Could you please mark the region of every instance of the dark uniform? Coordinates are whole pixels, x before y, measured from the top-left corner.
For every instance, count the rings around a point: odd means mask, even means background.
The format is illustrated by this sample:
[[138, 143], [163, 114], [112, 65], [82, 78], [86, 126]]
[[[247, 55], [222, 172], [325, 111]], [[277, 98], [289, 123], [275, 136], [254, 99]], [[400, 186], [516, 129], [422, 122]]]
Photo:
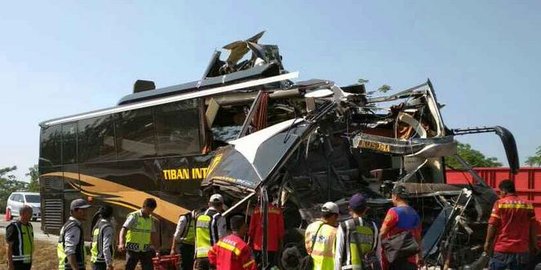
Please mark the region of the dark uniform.
[[91, 259], [93, 270], [103, 270], [107, 269], [107, 266], [111, 266], [113, 262], [114, 252], [114, 236], [113, 227], [110, 221], [105, 219], [101, 219], [95, 226], [93, 230], [92, 237], [91, 255]]
[[85, 268], [84, 234], [81, 222], [73, 217], [70, 217], [61, 229], [58, 243], [57, 248], [57, 254], [59, 259], [59, 263], [58, 270], [72, 270], [71, 266], [68, 260], [68, 256], [75, 255], [77, 263], [78, 270], [84, 270]]
[[15, 270], [22, 270], [31, 269], [32, 261], [32, 254], [34, 249], [33, 242], [34, 237], [32, 225], [29, 223], [25, 225], [18, 221], [14, 221], [9, 224], [6, 228], [6, 241], [11, 244], [12, 252], [12, 258]]

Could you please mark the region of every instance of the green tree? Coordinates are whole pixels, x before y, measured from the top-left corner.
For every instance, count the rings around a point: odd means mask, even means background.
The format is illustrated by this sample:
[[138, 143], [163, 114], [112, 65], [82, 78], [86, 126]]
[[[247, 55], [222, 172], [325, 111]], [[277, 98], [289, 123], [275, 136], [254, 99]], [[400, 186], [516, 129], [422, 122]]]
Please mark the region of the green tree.
[[[500, 167], [503, 165], [494, 157], [487, 157], [479, 151], [474, 149], [468, 144], [464, 144], [459, 142], [457, 148], [457, 152], [459, 156], [467, 162], [470, 166], [475, 167]], [[459, 169], [464, 167], [453, 157], [448, 157], [450, 158], [446, 158], [446, 164], [450, 167]]]
[[7, 200], [10, 194], [15, 191], [23, 191], [27, 189], [28, 183], [22, 181], [18, 181], [15, 175], [13, 175], [13, 171], [17, 170], [16, 165], [11, 167], [0, 168], [0, 211], [4, 211], [6, 207]]
[[379, 89], [378, 87], [378, 91], [383, 92], [381, 93], [385, 93], [391, 90], [392, 89], [391, 86], [387, 85], [388, 84], [383, 84]]
[[536, 153], [532, 156], [528, 157], [525, 163], [529, 166], [532, 167], [540, 167], [541, 165], [541, 147], [540, 145], [537, 149]]
[[34, 166], [29, 168], [29, 172], [25, 174], [26, 176], [30, 177], [30, 180], [28, 186], [27, 191], [32, 192], [39, 192], [40, 188], [39, 181], [39, 176], [38, 165], [34, 165]]

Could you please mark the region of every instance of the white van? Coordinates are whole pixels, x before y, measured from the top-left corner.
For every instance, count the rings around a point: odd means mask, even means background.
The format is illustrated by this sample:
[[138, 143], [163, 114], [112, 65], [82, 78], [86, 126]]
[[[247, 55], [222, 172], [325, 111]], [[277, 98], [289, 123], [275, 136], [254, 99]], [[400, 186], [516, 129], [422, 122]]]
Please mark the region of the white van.
[[33, 215], [32, 220], [34, 221], [41, 217], [41, 209], [40, 204], [41, 206], [40, 194], [32, 192], [13, 192], [9, 197], [7, 201], [6, 211], [11, 214], [12, 217], [19, 216], [19, 210], [24, 204], [31, 206], [33, 209]]

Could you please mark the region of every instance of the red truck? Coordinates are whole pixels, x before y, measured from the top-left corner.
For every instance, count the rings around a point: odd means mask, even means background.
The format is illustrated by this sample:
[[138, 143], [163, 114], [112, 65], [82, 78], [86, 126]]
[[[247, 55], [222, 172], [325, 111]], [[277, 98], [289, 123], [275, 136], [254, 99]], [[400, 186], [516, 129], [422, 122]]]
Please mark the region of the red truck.
[[[502, 180], [509, 179], [514, 180], [518, 195], [533, 202], [535, 207], [536, 216], [538, 220], [541, 220], [541, 167], [536, 168], [532, 167], [521, 167], [516, 175], [512, 175], [510, 168], [498, 167], [500, 168], [474, 168], [473, 170], [477, 172], [486, 182], [490, 186], [497, 190], [498, 185]], [[454, 170], [446, 170], [446, 180], [448, 184], [464, 184], [473, 183], [472, 175], [466, 172]]]

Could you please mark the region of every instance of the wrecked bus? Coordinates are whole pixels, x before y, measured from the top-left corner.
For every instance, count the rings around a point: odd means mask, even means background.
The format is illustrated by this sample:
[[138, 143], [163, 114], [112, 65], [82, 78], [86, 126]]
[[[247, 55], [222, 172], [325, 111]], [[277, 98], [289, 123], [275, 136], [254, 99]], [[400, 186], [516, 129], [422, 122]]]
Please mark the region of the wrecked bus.
[[[384, 214], [390, 206], [390, 191], [397, 182], [403, 184], [410, 193], [410, 202], [418, 211], [423, 221], [423, 260], [430, 265], [455, 268], [474, 262], [482, 252], [488, 217], [497, 195], [469, 166], [457, 153], [455, 137], [468, 134], [494, 132], [501, 138], [512, 171], [516, 173], [519, 165], [516, 145], [512, 134], [502, 126], [491, 127], [450, 129], [444, 123], [434, 89], [430, 81], [395, 94], [378, 96], [368, 93], [363, 85], [338, 86], [332, 81], [315, 79], [295, 83], [288, 88], [260, 91], [267, 95], [290, 89], [298, 89], [300, 97], [289, 99], [282, 106], [295, 113], [294, 117], [229, 141], [227, 145], [217, 150], [201, 188], [208, 193], [221, 192], [233, 205], [225, 214], [238, 213], [249, 215], [251, 209], [260, 202], [263, 213], [273, 197], [284, 210], [286, 229], [299, 237], [284, 240], [285, 244], [303, 238], [300, 230], [316, 219], [319, 207], [326, 201], [334, 201], [343, 207], [341, 212], [346, 214], [347, 199], [358, 191], [369, 197], [370, 215], [376, 220], [382, 220]], [[446, 161], [450, 158], [456, 158], [475, 180], [467, 185], [448, 185], [445, 179]], [[242, 130], [250, 129], [252, 112], [264, 110], [264, 105], [255, 100]], [[299, 248], [303, 248], [302, 243], [297, 243]]]
[[[49, 233], [57, 233], [69, 214], [69, 201], [76, 198], [85, 198], [92, 202], [94, 209], [104, 204], [115, 206], [115, 218], [120, 224], [128, 213], [139, 208], [145, 198], [152, 197], [158, 201], [156, 214], [162, 248], [169, 247], [175, 224], [181, 214], [206, 205], [205, 195], [215, 192], [223, 193], [229, 209], [225, 214], [249, 213], [259, 199], [263, 207], [274, 197], [284, 209], [286, 228], [294, 240], [299, 231], [314, 219], [319, 205], [331, 199], [344, 207], [352, 194], [362, 192], [370, 198], [371, 216], [378, 219], [390, 205], [387, 194], [396, 182], [404, 183], [412, 195], [410, 199], [422, 217], [425, 228], [423, 242], [425, 261], [431, 264], [453, 266], [470, 262], [480, 253], [488, 216], [496, 194], [470, 169], [476, 181], [466, 185], [445, 185], [445, 159], [455, 157], [467, 168], [467, 163], [457, 156], [455, 136], [483, 132], [495, 132], [501, 137], [511, 168], [518, 169], [518, 161], [515, 143], [512, 134], [502, 127], [467, 129], [451, 129], [445, 126], [431, 81], [392, 95], [376, 96], [360, 84], [340, 86], [331, 81], [317, 79], [293, 82], [299, 73], [286, 71], [277, 46], [259, 44], [262, 32], [253, 37], [226, 45], [229, 55], [223, 60], [219, 51], [214, 53], [201, 80], [159, 89], [150, 81], [139, 81], [135, 84], [134, 93], [122, 98], [116, 107], [41, 122], [39, 169], [43, 209], [42, 228]], [[92, 224], [89, 220], [84, 225], [87, 233]]]

